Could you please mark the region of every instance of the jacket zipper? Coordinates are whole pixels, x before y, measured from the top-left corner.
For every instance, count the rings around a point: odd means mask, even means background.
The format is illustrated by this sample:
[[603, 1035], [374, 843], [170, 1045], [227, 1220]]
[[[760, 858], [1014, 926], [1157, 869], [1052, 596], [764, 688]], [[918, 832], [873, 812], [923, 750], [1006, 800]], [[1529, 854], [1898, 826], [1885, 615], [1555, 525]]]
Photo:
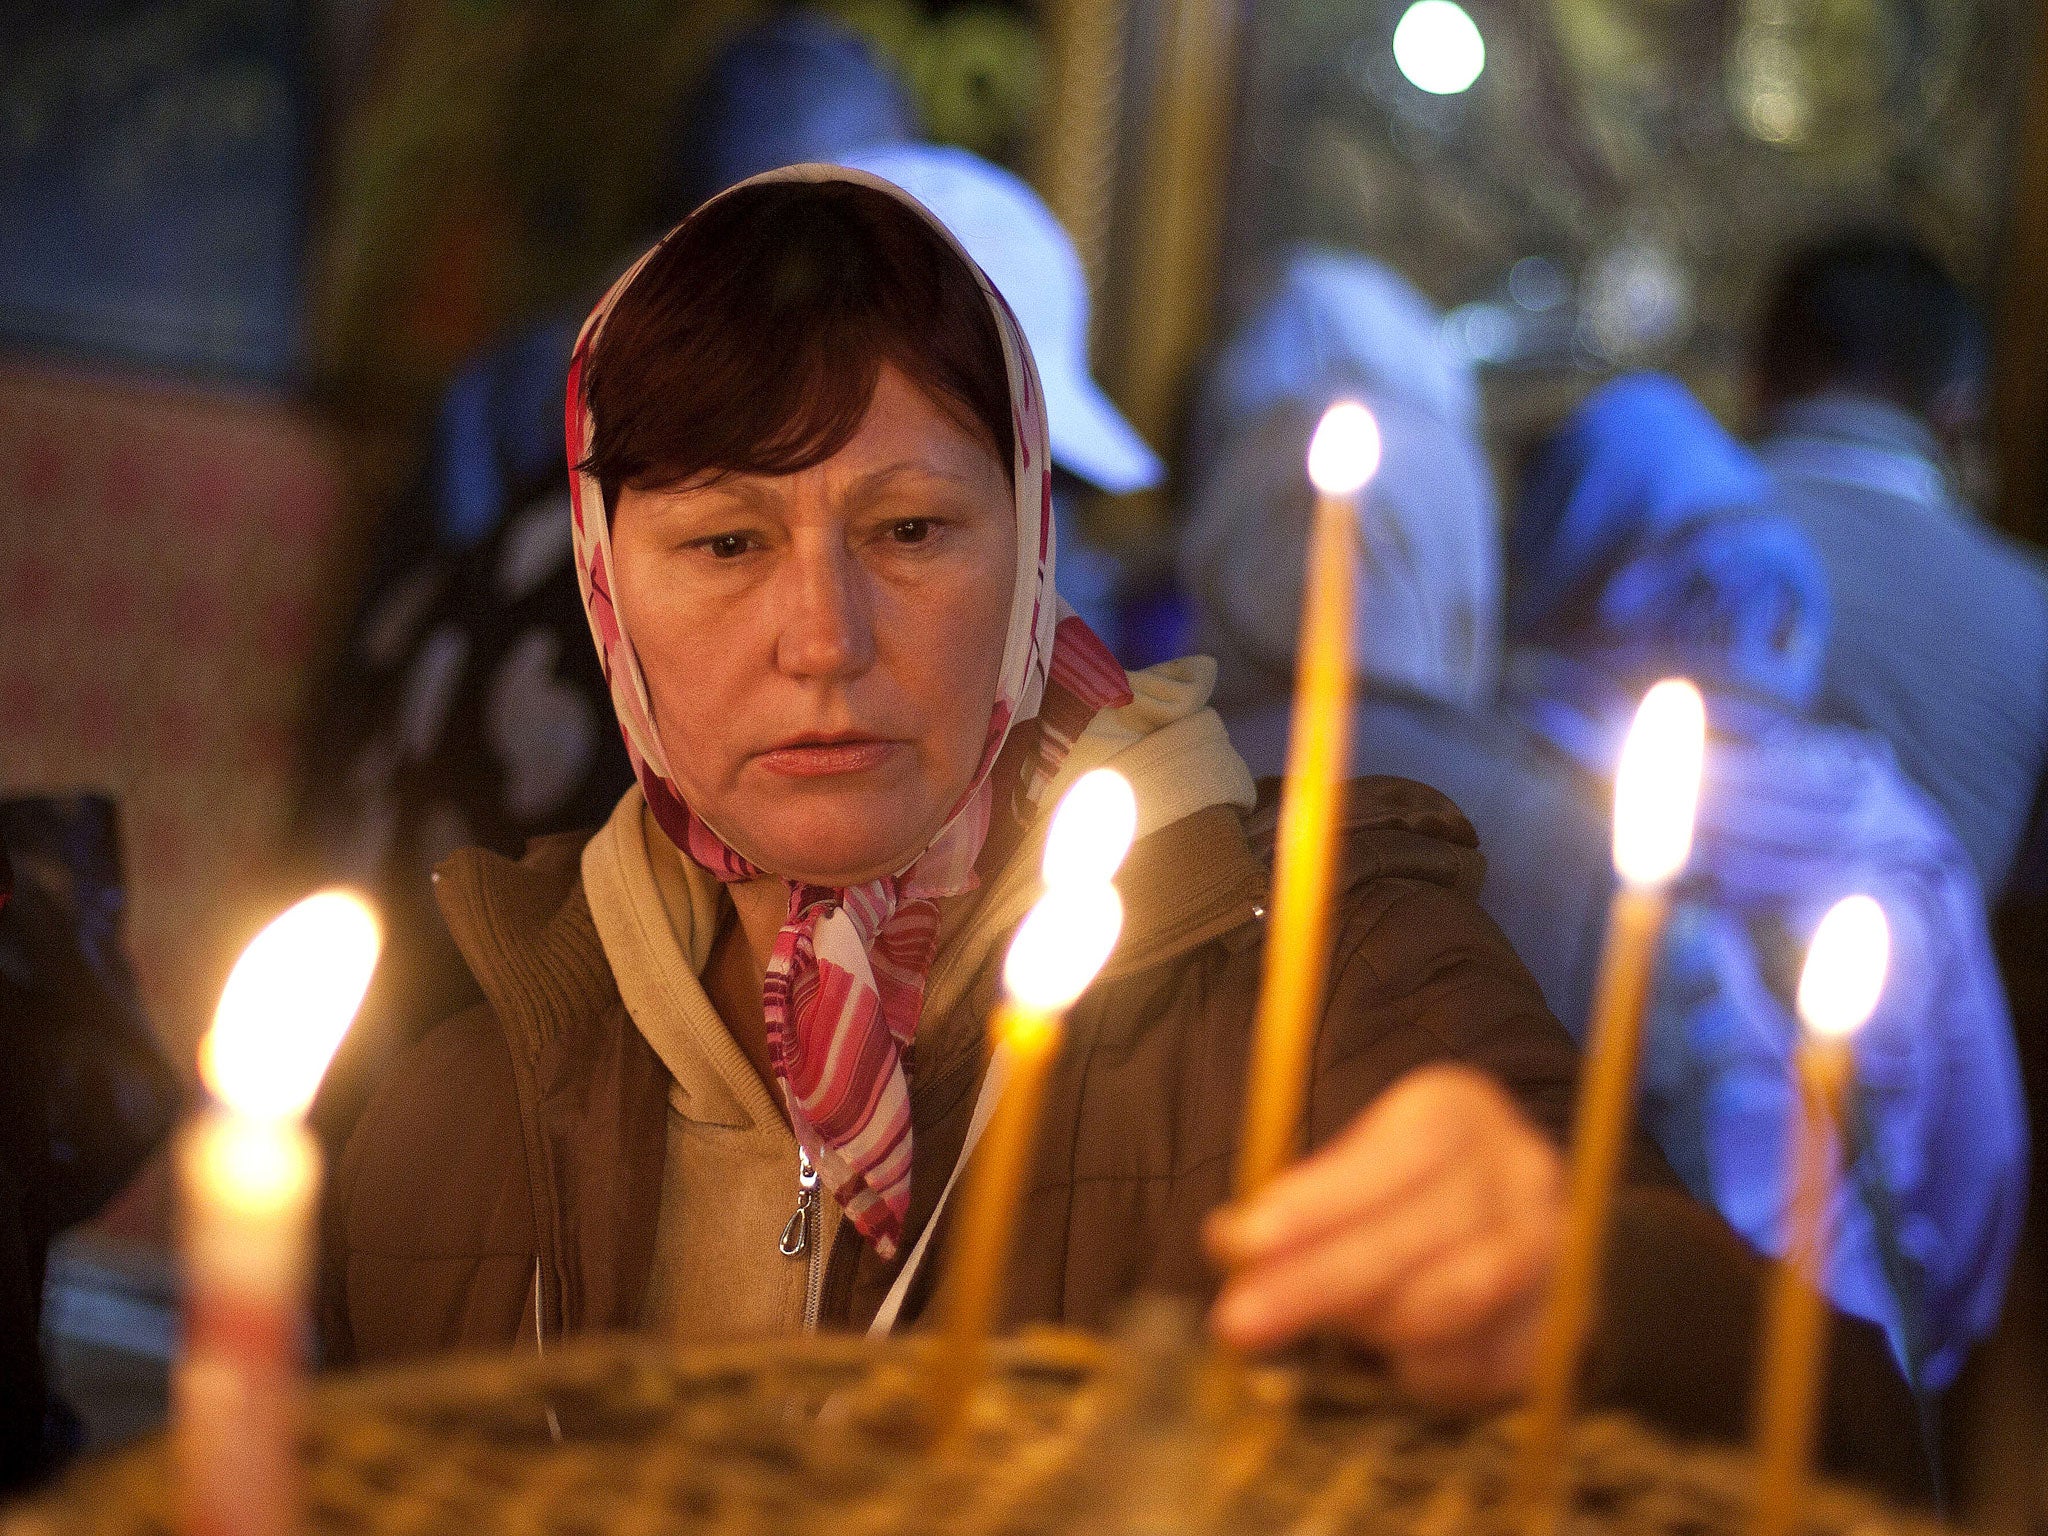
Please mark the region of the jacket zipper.
[[807, 1334], [814, 1333], [818, 1327], [824, 1269], [818, 1203], [819, 1176], [805, 1149], [799, 1144], [797, 1206], [781, 1234], [778, 1250], [787, 1258], [805, 1257], [807, 1262], [803, 1330]]
[[[545, 1360], [543, 1312], [543, 1274], [541, 1258], [536, 1256], [534, 1282], [536, 1341], [537, 1358]], [[550, 1397], [544, 1394], [542, 1400], [545, 1416], [552, 1441], [559, 1444], [563, 1437], [558, 1415]]]
[[537, 1255], [535, 1260], [534, 1281], [534, 1320], [536, 1331], [536, 1355], [545, 1358], [543, 1310], [543, 1267], [541, 1258]]

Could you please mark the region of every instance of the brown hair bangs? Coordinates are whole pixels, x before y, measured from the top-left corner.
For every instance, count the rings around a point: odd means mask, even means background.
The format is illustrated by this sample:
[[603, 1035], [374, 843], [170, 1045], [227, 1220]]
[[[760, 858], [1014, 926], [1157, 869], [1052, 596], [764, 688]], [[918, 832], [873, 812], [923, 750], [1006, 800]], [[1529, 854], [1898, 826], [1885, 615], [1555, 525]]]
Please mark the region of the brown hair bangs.
[[620, 488], [656, 489], [714, 474], [793, 474], [830, 458], [859, 430], [884, 363], [893, 365], [994, 452], [1014, 479], [1012, 405], [998, 324], [971, 270], [941, 235], [895, 196], [856, 183], [784, 181], [743, 187], [707, 204], [666, 238], [608, 316], [584, 366], [581, 388], [595, 424], [591, 449], [581, 468], [597, 477], [612, 508]]

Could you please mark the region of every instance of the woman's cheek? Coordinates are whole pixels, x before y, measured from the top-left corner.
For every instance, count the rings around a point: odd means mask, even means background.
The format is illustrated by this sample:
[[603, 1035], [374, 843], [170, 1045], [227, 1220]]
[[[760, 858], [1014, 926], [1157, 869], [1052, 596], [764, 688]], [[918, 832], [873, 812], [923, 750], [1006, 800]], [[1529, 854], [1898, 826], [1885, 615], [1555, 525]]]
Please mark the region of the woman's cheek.
[[[747, 651], [736, 635], [688, 607], [657, 601], [635, 627], [634, 640], [643, 675], [652, 699], [657, 726], [672, 764], [681, 774], [683, 755], [702, 762], [717, 755], [713, 748], [722, 723], [737, 720], [736, 706], [755, 692], [742, 672]], [[706, 776], [698, 772], [687, 775], [701, 786]]]
[[917, 693], [928, 721], [945, 721], [943, 758], [948, 777], [970, 775], [980, 763], [1000, 672], [1011, 599], [1007, 582], [998, 589], [989, 572], [976, 571], [975, 579], [951, 583], [943, 593], [927, 593], [906, 618], [909, 662], [918, 670]]

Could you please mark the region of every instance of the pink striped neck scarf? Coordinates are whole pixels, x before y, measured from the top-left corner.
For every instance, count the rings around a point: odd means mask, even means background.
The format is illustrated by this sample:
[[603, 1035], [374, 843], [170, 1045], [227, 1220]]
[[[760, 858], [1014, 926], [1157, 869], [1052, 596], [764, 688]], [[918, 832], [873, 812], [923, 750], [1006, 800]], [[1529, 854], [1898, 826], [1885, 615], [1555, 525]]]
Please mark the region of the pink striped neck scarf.
[[[1028, 345], [1010, 308], [941, 223], [898, 187], [869, 175], [836, 167], [804, 166], [769, 173], [754, 180], [853, 181], [888, 192], [927, 219], [977, 279], [997, 319], [1005, 353], [1015, 425], [1013, 466], [1020, 556], [1000, 676], [978, 771], [950, 817], [925, 851], [898, 874], [843, 889], [788, 882], [788, 914], [774, 944], [762, 991], [773, 1063], [796, 1134], [848, 1218], [884, 1259], [895, 1258], [908, 1216], [913, 1139], [904, 1054], [914, 1036], [936, 947], [940, 899], [971, 891], [997, 799], [991, 773], [1013, 729], [1034, 720], [1038, 741], [1008, 813], [1028, 814], [1078, 735], [1100, 709], [1130, 702], [1129, 682], [1107, 648], [1055, 594], [1050, 456], [1042, 393]], [[678, 849], [728, 884], [762, 875], [686, 805], [671, 780], [640, 667], [613, 598], [609, 528], [601, 486], [576, 468], [588, 455], [594, 428], [580, 391], [583, 364], [604, 320], [645, 263], [645, 256], [606, 295], [583, 326], [569, 372], [566, 422], [575, 553], [583, 600], [636, 777], [657, 822]]]

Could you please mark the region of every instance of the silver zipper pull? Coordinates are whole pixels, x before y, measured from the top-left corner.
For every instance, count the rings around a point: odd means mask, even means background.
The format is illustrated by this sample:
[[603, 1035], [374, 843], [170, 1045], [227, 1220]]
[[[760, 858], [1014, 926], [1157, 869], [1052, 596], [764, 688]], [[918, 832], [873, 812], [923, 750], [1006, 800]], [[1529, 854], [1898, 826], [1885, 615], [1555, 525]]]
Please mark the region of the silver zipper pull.
[[779, 1243], [779, 1251], [786, 1257], [794, 1258], [805, 1254], [809, 1244], [808, 1222], [810, 1195], [800, 1193], [797, 1207], [783, 1229]]
[[810, 1246], [810, 1217], [815, 1205], [818, 1175], [805, 1149], [799, 1146], [799, 1174], [797, 1206], [781, 1234], [778, 1250], [786, 1257], [794, 1258], [804, 1255]]

